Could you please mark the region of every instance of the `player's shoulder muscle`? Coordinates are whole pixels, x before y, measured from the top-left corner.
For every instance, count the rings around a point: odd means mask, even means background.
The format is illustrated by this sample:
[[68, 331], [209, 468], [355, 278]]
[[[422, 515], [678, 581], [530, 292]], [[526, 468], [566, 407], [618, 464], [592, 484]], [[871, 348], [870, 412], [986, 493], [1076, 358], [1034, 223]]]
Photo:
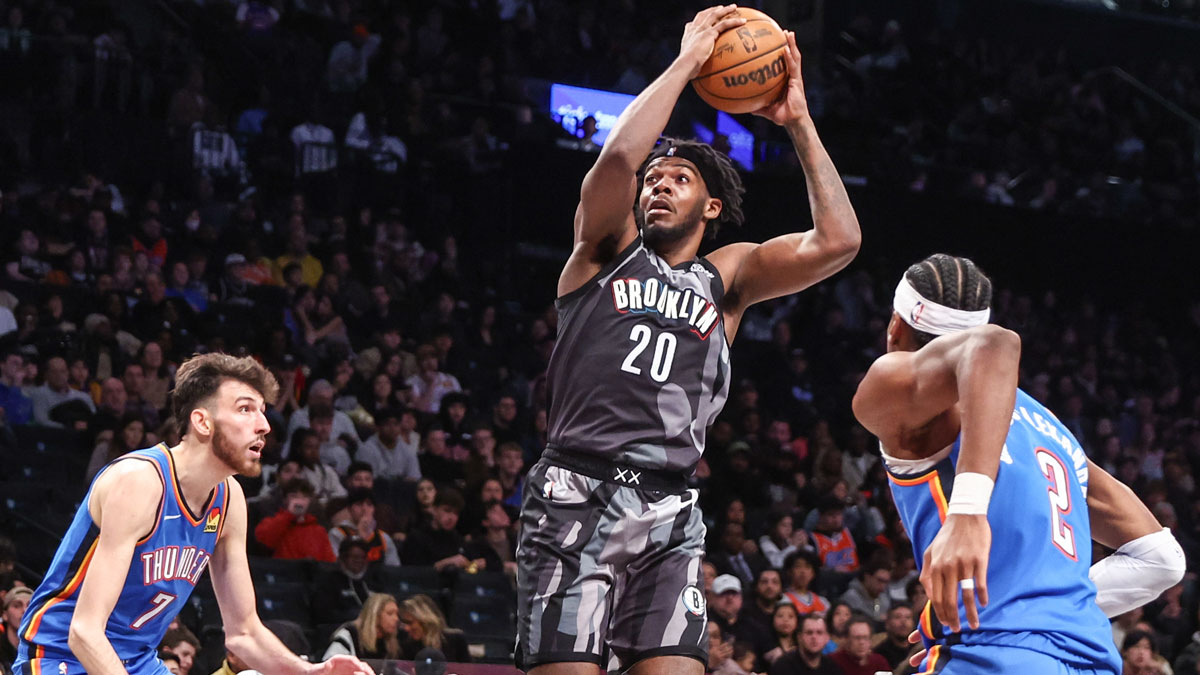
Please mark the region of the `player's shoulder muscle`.
[[130, 520], [139, 523], [151, 524], [158, 513], [158, 507], [164, 495], [165, 486], [160, 472], [153, 462], [138, 458], [128, 458], [106, 467], [93, 488], [89, 508], [94, 521], [99, 524], [108, 516], [110, 520], [115, 516], [120, 516], [122, 520]]

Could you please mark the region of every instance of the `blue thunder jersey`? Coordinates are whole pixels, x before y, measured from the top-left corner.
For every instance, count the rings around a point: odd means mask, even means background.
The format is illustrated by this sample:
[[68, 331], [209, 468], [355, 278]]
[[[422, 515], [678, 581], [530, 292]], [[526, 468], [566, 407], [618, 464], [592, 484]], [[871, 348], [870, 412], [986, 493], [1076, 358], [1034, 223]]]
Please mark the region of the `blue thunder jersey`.
[[[106, 635], [120, 659], [134, 664], [154, 655], [173, 618], [185, 604], [208, 563], [222, 530], [228, 507], [229, 489], [224, 480], [211, 493], [201, 512], [193, 514], [183, 499], [171, 452], [163, 444], [129, 453], [114, 461], [149, 461], [156, 467], [165, 488], [153, 529], [137, 542], [122, 591], [107, 622]], [[100, 532], [87, 507], [96, 481], [92, 483], [43, 580], [32, 597], [20, 627], [21, 653], [16, 665], [29, 658], [30, 664], [22, 672], [36, 675], [40, 672], [55, 673], [53, 661], [75, 661], [67, 646], [68, 630], [83, 580], [96, 549]]]
[[[1096, 590], [1088, 575], [1091, 564], [1091, 535], [1086, 499], [1088, 476], [1087, 459], [1075, 438], [1045, 407], [1019, 389], [988, 512], [992, 543], [987, 575], [989, 605], [979, 611], [980, 630], [970, 630], [960, 601], [960, 634], [947, 633], [927, 603], [918, 624], [929, 652], [924, 672], [940, 672], [959, 644], [1025, 648], [1053, 656], [1070, 666], [1120, 673], [1121, 660], [1113, 643], [1109, 622], [1095, 602]], [[952, 490], [962, 435], [950, 448], [930, 458], [936, 465], [914, 472], [897, 475], [889, 465], [889, 480], [895, 503], [913, 543], [915, 559], [922, 566], [925, 552], [942, 526]]]

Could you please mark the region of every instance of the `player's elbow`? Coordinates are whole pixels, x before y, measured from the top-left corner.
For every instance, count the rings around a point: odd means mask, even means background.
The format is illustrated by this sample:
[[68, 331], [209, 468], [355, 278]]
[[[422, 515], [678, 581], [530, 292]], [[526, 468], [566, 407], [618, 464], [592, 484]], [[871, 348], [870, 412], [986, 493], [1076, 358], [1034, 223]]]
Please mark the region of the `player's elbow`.
[[97, 639], [103, 639], [104, 635], [103, 629], [98, 628], [85, 621], [81, 621], [77, 619], [73, 619], [68, 630], [68, 646], [72, 652], [79, 653], [90, 653], [92, 646], [96, 643]]

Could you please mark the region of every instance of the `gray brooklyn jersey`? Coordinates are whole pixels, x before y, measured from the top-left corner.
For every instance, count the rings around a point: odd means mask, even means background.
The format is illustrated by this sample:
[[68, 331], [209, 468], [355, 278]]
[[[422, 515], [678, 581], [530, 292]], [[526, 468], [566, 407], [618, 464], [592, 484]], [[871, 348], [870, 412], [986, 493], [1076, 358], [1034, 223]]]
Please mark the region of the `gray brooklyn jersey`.
[[673, 268], [646, 246], [640, 236], [595, 277], [579, 289], [557, 300], [560, 333], [549, 364], [549, 446], [559, 449], [602, 456], [612, 461], [646, 468], [691, 473], [704, 448], [706, 430], [724, 406], [729, 390], [729, 353], [719, 304], [725, 288], [715, 267], [704, 258], [695, 258]]

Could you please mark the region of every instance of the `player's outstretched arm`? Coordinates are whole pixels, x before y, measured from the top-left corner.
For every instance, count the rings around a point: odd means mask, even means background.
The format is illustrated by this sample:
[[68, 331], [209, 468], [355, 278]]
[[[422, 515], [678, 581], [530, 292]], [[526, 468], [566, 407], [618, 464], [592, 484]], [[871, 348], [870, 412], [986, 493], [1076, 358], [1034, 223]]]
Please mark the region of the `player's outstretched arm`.
[[210, 572], [225, 628], [225, 646], [254, 669], [264, 673], [291, 675], [322, 673], [333, 675], [373, 675], [371, 668], [357, 659], [346, 656], [335, 657], [323, 663], [313, 664], [304, 661], [294, 654], [269, 630], [264, 626], [257, 614], [256, 599], [246, 554], [247, 508], [240, 484], [230, 479], [226, 484], [230, 492], [229, 509], [221, 536], [210, 562]]
[[583, 180], [580, 201], [574, 220], [574, 250], [560, 278], [558, 295], [565, 295], [586, 283], [604, 264], [602, 252], [610, 250], [614, 253], [630, 243], [636, 235], [632, 212], [636, 192], [635, 175], [664, 129], [681, 92], [711, 55], [717, 36], [725, 30], [744, 24], [746, 19], [732, 15], [737, 5], [724, 5], [703, 10], [685, 26], [680, 53], [670, 66], [625, 109], [609, 134], [595, 163]]
[[784, 127], [792, 141], [804, 172], [814, 226], [812, 230], [780, 236], [758, 245], [741, 243], [724, 247], [709, 257], [723, 272], [727, 269], [735, 270], [727, 292], [731, 305], [725, 310], [738, 316], [751, 304], [800, 291], [843, 269], [857, 254], [861, 241], [860, 225], [840, 176], [818, 135], [808, 110], [801, 73], [801, 56], [796, 44], [794, 32], [786, 31], [787, 45], [785, 56], [789, 70], [788, 87], [779, 101], [755, 113]]
[[[155, 525], [164, 492], [162, 480], [155, 468], [147, 461], [127, 460], [117, 463], [105, 470], [94, 486], [89, 501], [89, 512], [100, 531], [92, 553], [85, 560], [86, 569], [69, 630], [68, 646], [88, 673], [104, 675], [122, 675], [128, 673], [106, 635], [106, 624], [117, 602], [129, 572], [133, 552], [139, 540], [149, 534]], [[146, 612], [152, 612], [156, 607], [146, 606]]]
[[1115, 550], [1113, 554], [1094, 564], [1088, 574], [1097, 588], [1097, 603], [1109, 618], [1113, 617], [1148, 603], [1181, 580], [1186, 570], [1184, 552], [1170, 531], [1162, 527], [1150, 511], [1128, 487], [1089, 460], [1089, 484], [1087, 498], [1092, 535], [1095, 541]]
[[[1019, 373], [1020, 339], [1017, 334], [992, 324], [938, 337], [917, 352], [891, 352], [874, 362], [853, 398], [853, 409], [860, 422], [889, 448], [904, 449], [907, 436], [956, 404], [961, 408], [961, 441], [954, 491], [945, 522], [925, 553], [921, 578], [938, 618], [956, 632], [960, 629], [958, 602], [960, 588], [970, 628], [979, 628], [976, 595], [981, 605], [987, 605], [987, 568], [991, 537], [986, 515], [991, 483], [995, 480], [1014, 405]], [[972, 580], [976, 588], [962, 588], [963, 580]]]

